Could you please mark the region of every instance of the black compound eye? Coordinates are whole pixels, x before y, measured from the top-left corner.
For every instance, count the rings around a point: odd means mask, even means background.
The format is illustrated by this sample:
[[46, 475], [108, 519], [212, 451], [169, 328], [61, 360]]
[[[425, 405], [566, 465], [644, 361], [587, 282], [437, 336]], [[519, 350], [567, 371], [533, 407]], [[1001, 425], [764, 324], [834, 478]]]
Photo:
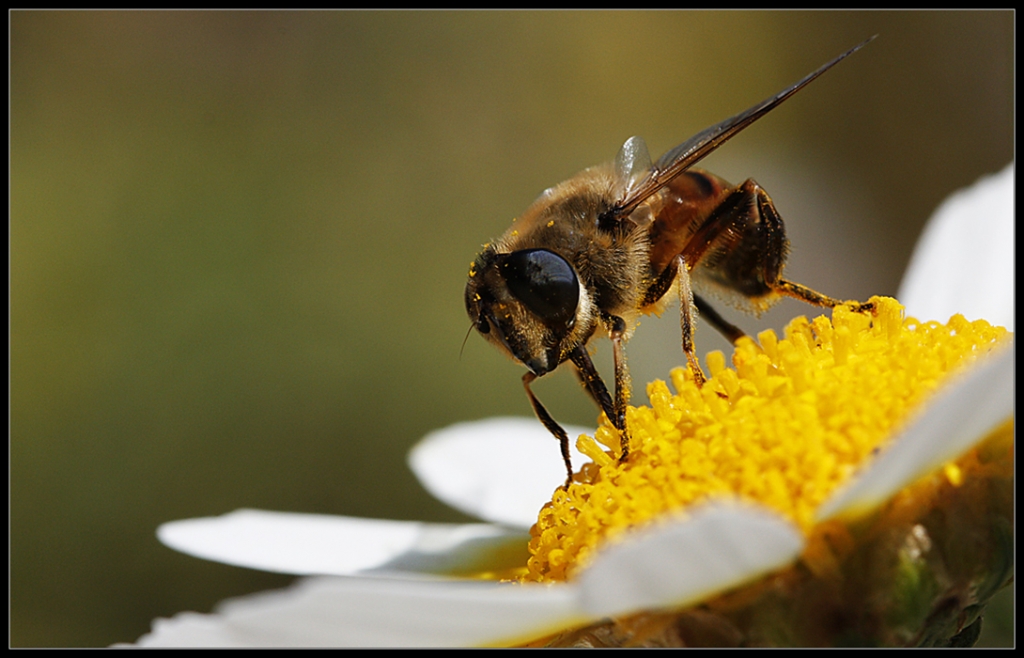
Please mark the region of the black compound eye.
[[551, 329], [570, 328], [574, 322], [579, 298], [579, 283], [575, 272], [570, 264], [562, 257], [550, 251], [542, 249], [530, 249], [513, 252], [501, 260], [500, 271], [512, 294]]

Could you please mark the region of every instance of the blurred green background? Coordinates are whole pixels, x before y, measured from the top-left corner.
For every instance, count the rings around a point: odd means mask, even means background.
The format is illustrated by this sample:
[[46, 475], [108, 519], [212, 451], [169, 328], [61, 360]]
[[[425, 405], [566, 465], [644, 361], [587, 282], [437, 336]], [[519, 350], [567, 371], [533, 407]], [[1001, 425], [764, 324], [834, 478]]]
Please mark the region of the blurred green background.
[[[240, 507], [440, 521], [464, 519], [425, 494], [404, 465], [407, 448], [432, 428], [493, 415], [530, 415], [517, 368], [475, 335], [459, 350], [469, 325], [461, 300], [468, 265], [481, 244], [501, 232], [544, 188], [615, 155], [624, 138], [640, 133], [656, 156], [699, 130], [764, 99], [870, 35], [882, 36], [705, 161], [704, 165], [736, 183], [753, 176], [769, 191], [786, 220], [793, 246], [789, 276], [837, 297], [894, 294], [921, 225], [946, 194], [1008, 164], [1013, 154], [1014, 21], [1012, 12], [749, 13], [745, 12], [443, 12], [16, 12], [10, 14], [11, 258], [10, 641], [13, 646], [98, 646], [137, 639], [155, 618], [289, 582], [287, 578], [214, 564], [177, 554], [157, 543], [153, 531], [161, 521], [227, 512]], [[647, 381], [681, 362], [675, 313], [643, 325], [628, 349], [635, 382]], [[559, 420], [592, 425], [596, 412], [567, 372], [538, 383], [538, 393]], [[750, 331], [812, 310], [786, 301], [760, 320], [726, 312]], [[697, 333], [700, 351], [724, 348], [724, 341], [706, 327]], [[599, 344], [600, 367], [608, 368], [608, 343]]]

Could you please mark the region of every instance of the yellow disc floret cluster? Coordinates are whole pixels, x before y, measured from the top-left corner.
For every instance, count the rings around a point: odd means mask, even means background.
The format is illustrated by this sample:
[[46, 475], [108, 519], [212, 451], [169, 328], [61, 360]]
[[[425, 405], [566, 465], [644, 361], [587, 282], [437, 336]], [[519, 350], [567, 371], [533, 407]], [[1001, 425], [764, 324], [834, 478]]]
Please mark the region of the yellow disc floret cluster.
[[707, 355], [711, 378], [699, 389], [688, 371], [679, 368], [671, 373], [675, 394], [660, 380], [648, 385], [649, 407], [630, 407], [626, 415], [631, 451], [625, 463], [618, 462], [619, 435], [604, 418], [594, 437], [581, 436], [576, 446], [593, 461], [583, 467], [567, 490], [558, 489], [533, 528], [525, 580], [546, 582], [566, 579], [587, 563], [600, 543], [669, 511], [678, 510], [712, 496], [740, 497], [773, 508], [809, 532], [817, 507], [902, 425], [947, 376], [1004, 340], [1009, 332], [983, 321], [969, 322], [959, 315], [944, 324], [902, 318], [903, 308], [893, 299], [876, 297], [874, 313], [854, 313], [840, 306], [828, 317], [793, 319], [781, 340], [771, 330], [737, 342], [731, 369], [720, 351]]

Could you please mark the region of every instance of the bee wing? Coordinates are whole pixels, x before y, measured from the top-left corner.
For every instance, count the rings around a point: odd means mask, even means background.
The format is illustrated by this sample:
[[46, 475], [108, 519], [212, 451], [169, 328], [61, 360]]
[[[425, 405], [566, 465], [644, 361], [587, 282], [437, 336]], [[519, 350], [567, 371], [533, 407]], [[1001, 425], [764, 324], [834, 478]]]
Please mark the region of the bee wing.
[[[615, 218], [628, 216], [638, 206], [677, 176], [698, 162], [741, 131], [760, 118], [835, 65], [873, 40], [875, 35], [832, 60], [783, 91], [732, 117], [701, 132], [667, 152], [654, 164], [644, 177], [633, 184], [626, 185], [624, 193], [610, 210], [608, 214]], [[620, 157], [630, 143], [634, 138], [630, 138], [620, 151]]]
[[630, 197], [633, 189], [647, 177], [652, 168], [652, 163], [647, 146], [642, 137], [635, 136], [628, 138], [619, 151], [614, 162], [616, 181], [614, 191], [617, 199]]

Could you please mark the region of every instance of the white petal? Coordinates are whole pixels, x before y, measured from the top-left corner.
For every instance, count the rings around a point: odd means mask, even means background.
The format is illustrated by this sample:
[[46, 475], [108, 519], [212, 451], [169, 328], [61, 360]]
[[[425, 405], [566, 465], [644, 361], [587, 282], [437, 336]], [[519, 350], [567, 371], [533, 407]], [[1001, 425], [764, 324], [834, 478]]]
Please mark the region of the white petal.
[[[527, 528], [535, 523], [540, 508], [551, 499], [553, 491], [565, 482], [566, 473], [557, 441], [537, 419], [517, 418], [493, 418], [485, 420], [461, 423], [430, 433], [411, 450], [408, 458], [409, 466], [429, 493], [454, 508], [487, 521]], [[572, 447], [572, 461], [574, 469], [589, 460], [575, 449], [575, 439], [580, 434], [594, 435], [592, 429], [565, 425]]]
[[528, 640], [584, 621], [577, 610], [577, 591], [569, 586], [534, 586], [478, 581], [423, 581], [347, 578], [314, 578], [301, 581], [287, 589], [224, 601], [213, 614], [182, 613], [173, 618], [155, 620], [152, 632], [138, 640], [141, 646], [274, 647], [366, 647], [377, 646], [438, 647], [476, 646]]
[[438, 524], [248, 510], [239, 510], [227, 515], [171, 522], [159, 527], [157, 536], [165, 545], [190, 555], [237, 566], [296, 575], [345, 575], [370, 572], [381, 575], [464, 574], [482, 570], [507, 568], [525, 564], [529, 537], [524, 532], [487, 524]]
[[873, 509], [918, 478], [955, 459], [985, 437], [1014, 414], [1014, 347], [1010, 345], [989, 356], [935, 396], [921, 415], [907, 426], [890, 448], [883, 452], [864, 472], [822, 506], [817, 515], [818, 521], [842, 515], [857, 515]]
[[945, 201], [931, 218], [916, 248], [898, 295], [909, 315], [924, 321], [936, 320], [944, 323], [953, 313], [962, 313], [970, 320], [983, 319], [1012, 330], [1014, 317], [1014, 166], [1012, 162], [1000, 173], [983, 178], [972, 186], [956, 193]]
[[576, 583], [549, 586], [475, 581], [433, 580], [396, 580], [376, 578], [309, 578], [285, 589], [225, 601], [210, 615], [189, 612], [154, 621], [153, 632], [139, 639], [139, 645], [151, 647], [416, 646], [499, 646], [524, 642], [553, 632], [598, 621], [605, 616], [667, 606], [684, 605], [725, 590], [794, 561], [803, 549], [803, 537], [792, 525], [771, 512], [747, 505], [719, 503], [695, 511], [690, 517], [651, 528], [605, 550]]
[[619, 615], [638, 610], [680, 606], [695, 603], [795, 561], [803, 550], [804, 537], [795, 526], [770, 510], [746, 504], [719, 502], [694, 510], [687, 518], [656, 525], [604, 550], [579, 578], [583, 609], [598, 617]]

